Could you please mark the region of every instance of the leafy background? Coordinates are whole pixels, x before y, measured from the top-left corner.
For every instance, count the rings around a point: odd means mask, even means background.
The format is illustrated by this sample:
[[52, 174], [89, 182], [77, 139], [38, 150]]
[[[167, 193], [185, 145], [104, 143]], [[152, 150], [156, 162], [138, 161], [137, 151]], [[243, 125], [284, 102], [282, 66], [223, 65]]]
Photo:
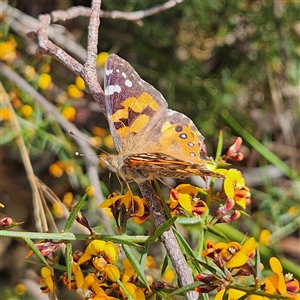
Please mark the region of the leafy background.
[[[220, 129], [224, 134], [224, 151], [239, 133], [223, 117], [226, 110], [249, 133], [299, 174], [300, 122], [299, 97], [300, 25], [299, 18], [300, 2], [296, 0], [252, 1], [214, 1], [188, 0], [167, 11], [148, 17], [137, 23], [123, 20], [101, 19], [98, 52], [116, 53], [131, 63], [143, 79], [154, 85], [166, 98], [171, 108], [184, 113], [192, 119], [205, 137], [209, 155], [214, 154]], [[241, 231], [258, 238], [262, 229], [269, 229], [273, 234], [274, 241], [269, 247], [277, 253], [282, 253], [292, 262], [299, 264], [299, 182], [282, 174], [275, 176], [276, 168], [270, 173], [265, 173], [268, 157], [261, 155], [246, 142], [242, 149], [246, 159], [236, 167], [241, 168], [252, 193], [251, 219], [244, 216], [242, 222], [234, 224]], [[19, 116], [23, 137], [28, 147], [36, 175], [52, 189], [60, 199], [70, 190], [78, 201], [88, 185], [88, 180], [85, 175], [82, 161], [74, 156], [77, 147], [52, 119], [44, 115], [42, 108], [20, 90], [19, 95], [23, 102], [31, 105], [34, 109], [33, 117], [29, 120]], [[7, 215], [18, 221], [25, 221], [19, 230], [35, 230], [31, 194], [19, 154], [13, 139], [3, 135], [1, 139], [1, 192], [6, 208], [1, 211], [1, 215]], [[57, 99], [58, 94], [65, 90], [70, 83], [74, 82], [75, 76], [51, 58], [39, 58], [27, 50], [29, 42], [3, 18], [1, 26], [3, 32], [12, 34], [18, 43], [18, 55], [25, 64], [34, 65], [36, 69], [44, 63], [51, 64], [51, 75], [56, 89], [42, 93], [59, 108], [63, 106]], [[24, 260], [27, 250], [19, 240], [2, 239], [0, 278], [7, 286], [13, 286], [26, 276], [28, 267]], [[90, 96], [86, 93], [83, 99], [67, 99], [67, 104], [76, 107], [77, 114], [73, 122], [86, 133], [91, 133], [95, 125], [107, 129], [106, 120], [95, 106]], [[20, 1], [8, 1], [27, 15], [35, 17], [42, 13], [47, 13], [55, 9], [65, 9], [75, 5], [91, 6], [89, 1]], [[166, 1], [116, 1], [104, 0], [101, 7], [105, 10], [135, 11], [146, 9]], [[83, 17], [64, 23], [74, 39], [85, 47], [86, 43], [88, 20]], [[58, 179], [49, 174], [49, 166], [58, 160], [67, 162], [77, 171], [71, 175], [66, 173]], [[95, 206], [91, 197], [86, 209], [93, 226], [99, 225], [101, 230], [101, 221], [93, 210]], [[119, 183], [108, 183], [108, 176], [101, 168], [104, 194], [112, 192]], [[7, 92], [17, 88], [3, 77], [2, 79]], [[2, 132], [7, 134], [8, 124], [1, 122]], [[22, 75], [22, 65], [17, 65], [14, 69]], [[103, 148], [112, 151], [107, 143], [103, 142]], [[132, 228], [133, 232], [142, 232], [142, 228]], [[292, 218], [290, 212], [293, 208], [297, 216]]]

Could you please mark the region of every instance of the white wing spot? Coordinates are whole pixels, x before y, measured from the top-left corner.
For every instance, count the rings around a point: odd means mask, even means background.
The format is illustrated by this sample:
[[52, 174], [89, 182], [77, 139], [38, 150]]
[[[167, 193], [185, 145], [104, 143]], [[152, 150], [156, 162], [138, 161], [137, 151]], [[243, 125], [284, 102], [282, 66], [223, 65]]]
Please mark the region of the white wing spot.
[[109, 96], [115, 93], [120, 93], [121, 91], [121, 86], [117, 84], [115, 85], [110, 85], [105, 88], [105, 95], [108, 95]]
[[131, 88], [133, 84], [132, 83], [132, 82], [128, 79], [125, 80], [125, 85], [130, 88], [130, 86]]
[[123, 78], [126, 78], [127, 77], [126, 73], [122, 72], [121, 74]]
[[113, 72], [112, 68], [111, 70], [109, 70], [107, 68], [106, 73], [107, 77], [108, 76], [112, 74]]
[[116, 72], [119, 73], [121, 71], [118, 69], [116, 69]]

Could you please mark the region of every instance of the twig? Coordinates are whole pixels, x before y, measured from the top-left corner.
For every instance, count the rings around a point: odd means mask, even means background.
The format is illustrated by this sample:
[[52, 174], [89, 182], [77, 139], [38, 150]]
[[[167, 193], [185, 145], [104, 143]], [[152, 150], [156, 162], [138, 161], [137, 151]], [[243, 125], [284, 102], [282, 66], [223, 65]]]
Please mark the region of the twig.
[[[90, 46], [92, 47], [87, 54], [87, 58], [86, 63], [84, 66], [67, 53], [62, 49], [51, 42], [48, 37], [47, 33], [47, 29], [51, 21], [51, 17], [49, 14], [41, 15], [39, 17], [40, 22], [38, 27], [27, 34], [31, 37], [37, 37], [38, 43], [37, 54], [48, 54], [52, 56], [65, 66], [84, 80], [87, 88], [90, 92], [94, 99], [98, 102], [100, 109], [102, 113], [106, 114], [104, 102], [104, 93], [100, 85], [97, 77], [96, 70], [91, 64], [90, 66], [91, 56], [95, 58], [96, 52], [94, 55], [95, 47]], [[89, 39], [95, 39], [95, 33], [98, 38], [98, 34], [96, 34], [94, 29], [95, 25], [99, 24], [93, 18], [93, 22], [90, 25], [92, 31], [89, 33]], [[100, 0], [97, 1], [98, 6], [100, 6]], [[97, 10], [96, 5], [93, 9]], [[90, 38], [90, 33], [92, 36]]]
[[[143, 10], [132, 12], [126, 12], [114, 10], [115, 11], [110, 11], [100, 10], [100, 13], [97, 15], [101, 17], [99, 18], [119, 19], [131, 21], [138, 21], [146, 17], [156, 14], [160, 12], [165, 11], [184, 1], [182, 0], [169, 0], [169, 1], [151, 8]], [[76, 18], [82, 16], [89, 17], [93, 10], [89, 8], [81, 6], [77, 6], [64, 11], [59, 10], [51, 12], [52, 21], [55, 22], [59, 21], [63, 21]]]
[[116, 19], [120, 19], [134, 21], [138, 21], [144, 18], [158, 13], [169, 9], [182, 2], [184, 1], [182, 0], [171, 0], [159, 5], [158, 5], [152, 8], [144, 10], [132, 12], [112, 11], [105, 11], [101, 10], [101, 12], [100, 17], [105, 18]]
[[[179, 280], [182, 286], [190, 284], [194, 282], [192, 272], [185, 259], [182, 253], [175, 236], [172, 228], [162, 233], [160, 238], [163, 243], [170, 258]], [[152, 217], [156, 228], [164, 224], [167, 220], [167, 219], [160, 201], [153, 188], [150, 181], [146, 181], [139, 184], [139, 188], [143, 196], [146, 200], [149, 208], [150, 213]], [[196, 291], [191, 291], [186, 294], [186, 299], [197, 299], [200, 297]]]

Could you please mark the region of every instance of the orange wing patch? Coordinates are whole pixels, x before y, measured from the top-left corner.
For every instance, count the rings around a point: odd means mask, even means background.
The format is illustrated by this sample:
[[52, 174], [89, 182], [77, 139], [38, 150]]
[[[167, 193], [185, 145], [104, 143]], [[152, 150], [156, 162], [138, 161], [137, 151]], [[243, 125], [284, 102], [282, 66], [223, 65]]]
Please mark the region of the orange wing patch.
[[118, 135], [122, 138], [128, 134], [133, 132], [135, 133], [139, 132], [148, 124], [150, 119], [149, 112], [152, 111], [157, 111], [160, 107], [154, 99], [148, 93], [144, 92], [137, 98], [133, 97], [128, 98], [120, 104], [124, 107], [118, 110], [112, 115], [110, 117], [111, 121], [114, 122], [115, 127]]
[[200, 161], [200, 145], [199, 147], [200, 136], [195, 136], [195, 132], [188, 125], [174, 124], [169, 123], [171, 122], [166, 122], [161, 129], [161, 134], [160, 143], [163, 149], [168, 149], [172, 144], [179, 149], [181, 153], [182, 159], [192, 162], [197, 163]]

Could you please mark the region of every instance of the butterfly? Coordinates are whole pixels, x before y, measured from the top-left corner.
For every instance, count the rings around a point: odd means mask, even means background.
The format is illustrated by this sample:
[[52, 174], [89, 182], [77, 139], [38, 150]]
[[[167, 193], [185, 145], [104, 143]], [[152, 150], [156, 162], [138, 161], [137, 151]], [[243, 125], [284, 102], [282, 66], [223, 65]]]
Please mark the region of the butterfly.
[[168, 108], [168, 103], [159, 91], [142, 79], [130, 64], [115, 54], [111, 54], [106, 61], [104, 87], [106, 111], [110, 129], [118, 154], [108, 156], [102, 159], [110, 170], [114, 172], [127, 182], [140, 182], [156, 178], [169, 177], [183, 179], [193, 176], [204, 176], [223, 177], [223, 175], [210, 171], [207, 167], [207, 160], [202, 158], [204, 151], [204, 138], [195, 125], [188, 117], [183, 114]]

